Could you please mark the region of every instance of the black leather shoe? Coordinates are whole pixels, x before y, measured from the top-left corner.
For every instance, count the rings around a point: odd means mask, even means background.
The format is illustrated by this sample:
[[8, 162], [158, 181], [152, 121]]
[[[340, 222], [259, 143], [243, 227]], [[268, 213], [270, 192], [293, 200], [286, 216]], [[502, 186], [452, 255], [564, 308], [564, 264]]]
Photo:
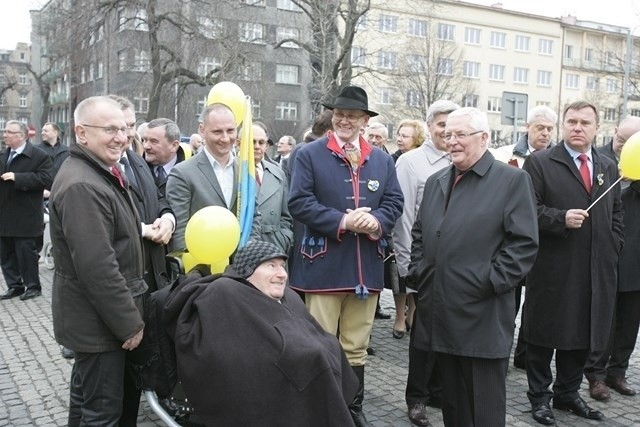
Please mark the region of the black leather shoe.
[[587, 405], [587, 404], [582, 398], [578, 398], [573, 401], [567, 402], [556, 401], [554, 398], [553, 407], [555, 409], [569, 411], [583, 418], [597, 420], [604, 420], [604, 415], [600, 411], [593, 409]]
[[5, 300], [9, 299], [23, 295], [25, 291], [24, 288], [10, 288], [8, 291], [0, 296], [0, 300]]
[[372, 356], [376, 355], [376, 350], [372, 347], [368, 347], [366, 351], [367, 351], [367, 354]]
[[408, 416], [410, 420], [414, 425], [421, 426], [431, 426], [430, 422], [428, 421], [426, 408], [424, 404], [418, 403], [413, 405], [409, 406], [408, 411]]
[[66, 347], [62, 346], [61, 353], [63, 358], [68, 359], [74, 359], [75, 355], [74, 351]]
[[555, 424], [555, 418], [553, 413], [548, 403], [541, 402], [543, 403], [532, 403], [532, 416], [534, 420], [541, 424], [547, 425], [551, 425]]
[[20, 297], [20, 299], [24, 301], [30, 299], [34, 298], [41, 295], [41, 290], [37, 289], [27, 289]]
[[383, 310], [376, 310], [375, 315], [375, 319], [385, 319], [383, 320], [390, 319], [391, 317], [391, 315], [382, 311]]
[[405, 333], [404, 331], [393, 330], [392, 336], [396, 339], [401, 339], [404, 337]]

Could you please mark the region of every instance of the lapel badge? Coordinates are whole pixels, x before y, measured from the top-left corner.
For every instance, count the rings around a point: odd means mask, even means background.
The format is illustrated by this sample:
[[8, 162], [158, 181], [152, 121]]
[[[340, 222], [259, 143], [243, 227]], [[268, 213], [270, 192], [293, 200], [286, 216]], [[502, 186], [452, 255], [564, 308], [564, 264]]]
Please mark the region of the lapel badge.
[[374, 192], [378, 190], [380, 186], [380, 184], [378, 180], [368, 180], [367, 185], [367, 187], [369, 190]]
[[599, 186], [602, 186], [604, 182], [603, 178], [603, 174], [601, 173], [599, 174], [597, 174], [597, 181]]

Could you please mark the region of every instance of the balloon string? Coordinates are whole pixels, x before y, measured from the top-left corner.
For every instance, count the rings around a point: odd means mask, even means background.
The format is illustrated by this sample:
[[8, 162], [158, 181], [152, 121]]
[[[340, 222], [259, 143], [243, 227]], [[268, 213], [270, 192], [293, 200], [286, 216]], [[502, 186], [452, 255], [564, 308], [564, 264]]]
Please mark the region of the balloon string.
[[616, 185], [624, 178], [621, 175], [608, 189], [591, 204], [586, 210], [587, 212], [600, 200]]

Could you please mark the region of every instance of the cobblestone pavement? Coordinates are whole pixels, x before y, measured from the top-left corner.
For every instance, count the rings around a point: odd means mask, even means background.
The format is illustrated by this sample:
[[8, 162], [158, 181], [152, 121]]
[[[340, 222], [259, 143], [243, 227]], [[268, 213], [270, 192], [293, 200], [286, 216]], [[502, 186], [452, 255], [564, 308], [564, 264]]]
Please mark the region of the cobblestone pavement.
[[[0, 302], [0, 426], [65, 426], [68, 407], [68, 383], [72, 362], [61, 358], [59, 347], [54, 340], [51, 319], [51, 292], [52, 272], [42, 265], [40, 270], [44, 296], [23, 302], [18, 298]], [[411, 425], [407, 418], [404, 394], [408, 360], [408, 337], [399, 340], [392, 337], [393, 320], [375, 320], [371, 344], [377, 355], [369, 357], [366, 369], [365, 413], [373, 426], [380, 427], [386, 426], [403, 427]], [[604, 422], [587, 421], [561, 411], [555, 411], [558, 426], [584, 426], [597, 425], [609, 427], [640, 425], [640, 396], [624, 397], [613, 391], [609, 403], [596, 402], [589, 398], [586, 380], [582, 387], [582, 396], [594, 407], [604, 412], [607, 418]], [[526, 393], [527, 385], [525, 373], [510, 366], [507, 379], [507, 426], [539, 426], [532, 419]], [[163, 424], [142, 398], [139, 425], [144, 427], [159, 426]], [[632, 384], [640, 389], [640, 355], [634, 353], [629, 374]], [[381, 297], [381, 306], [389, 313], [393, 312], [393, 298], [386, 290]], [[443, 426], [439, 409], [428, 408], [430, 419], [434, 427]], [[0, 293], [7, 289], [0, 277]]]

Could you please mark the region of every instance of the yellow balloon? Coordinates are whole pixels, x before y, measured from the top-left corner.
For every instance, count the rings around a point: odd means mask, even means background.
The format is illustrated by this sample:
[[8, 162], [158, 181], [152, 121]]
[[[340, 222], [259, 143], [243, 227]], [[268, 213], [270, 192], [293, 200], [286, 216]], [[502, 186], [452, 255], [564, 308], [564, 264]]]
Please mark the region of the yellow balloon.
[[640, 180], [640, 132], [637, 132], [627, 139], [627, 140], [623, 146], [620, 156], [619, 166], [621, 175], [627, 179], [635, 181]]
[[194, 214], [188, 221], [185, 231], [185, 243], [190, 254], [200, 263], [209, 264], [213, 264], [228, 258], [236, 250], [240, 237], [240, 226], [238, 220], [232, 212], [225, 208], [217, 206], [210, 206], [201, 209]]
[[229, 260], [230, 259], [226, 258], [222, 260], [215, 263], [211, 264], [211, 273], [215, 274], [216, 273], [223, 273], [226, 268], [229, 264]]
[[207, 98], [207, 106], [216, 103], [225, 104], [233, 113], [238, 127], [243, 120], [246, 112], [245, 94], [239, 86], [231, 82], [226, 81], [215, 84], [210, 91]]
[[187, 273], [194, 267], [198, 264], [198, 262], [190, 253], [186, 252], [182, 255], [182, 261], [184, 269], [184, 273], [186, 274]]

